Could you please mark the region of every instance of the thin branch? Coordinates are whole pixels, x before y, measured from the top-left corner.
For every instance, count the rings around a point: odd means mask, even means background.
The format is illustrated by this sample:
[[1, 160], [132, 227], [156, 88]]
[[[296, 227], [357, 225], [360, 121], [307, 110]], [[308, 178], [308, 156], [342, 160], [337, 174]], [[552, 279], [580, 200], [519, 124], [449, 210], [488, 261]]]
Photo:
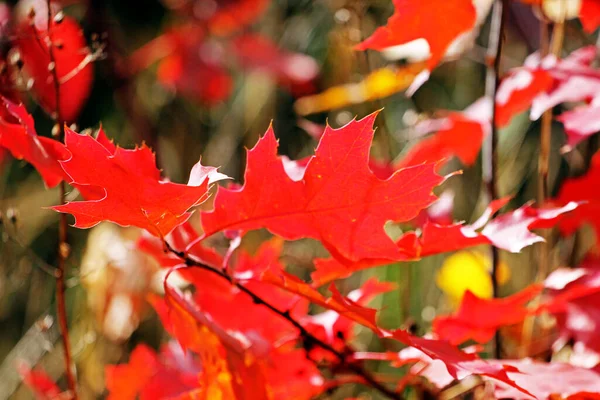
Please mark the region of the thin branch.
[[[491, 25], [488, 43], [488, 65], [486, 77], [486, 95], [493, 100], [492, 119], [491, 133], [484, 144], [483, 161], [483, 177], [486, 184], [489, 200], [492, 201], [498, 198], [496, 176], [497, 178], [498, 153], [497, 149], [498, 135], [496, 105], [496, 95], [500, 80], [500, 64], [503, 45], [503, 35], [505, 23], [508, 14], [509, 0], [496, 0], [492, 13]], [[491, 250], [492, 256], [492, 268], [491, 277], [494, 297], [498, 297], [498, 287], [497, 274], [499, 263], [499, 253], [496, 247], [492, 246]], [[496, 358], [500, 359], [502, 355], [502, 344], [500, 332], [497, 330], [495, 336], [495, 342], [494, 353]]]
[[[65, 294], [66, 286], [65, 287], [66, 261], [70, 252], [70, 248], [67, 239], [67, 228], [68, 226], [66, 214], [61, 214], [59, 222], [59, 236], [57, 270], [55, 271], [56, 283], [56, 292], [57, 314], [63, 345], [66, 380], [73, 399], [77, 400], [77, 385], [72, 362]], [[52, 33], [53, 18], [52, 14], [51, 1], [47, 0], [47, 41], [50, 63], [48, 67], [53, 79], [55, 93], [56, 111], [53, 117], [59, 128], [58, 139], [60, 142], [64, 142], [64, 120], [62, 119], [60, 107], [60, 81], [58, 75]], [[63, 180], [60, 184], [60, 205], [65, 204], [66, 187]]]
[[226, 280], [232, 285], [249, 296], [255, 304], [261, 305], [278, 315], [287, 321], [298, 330], [305, 344], [315, 345], [333, 354], [346, 369], [359, 376], [368, 385], [391, 399], [400, 400], [404, 398], [399, 394], [388, 388], [379, 382], [367, 371], [361, 366], [355, 363], [349, 362], [347, 355], [337, 350], [330, 345], [308, 332], [305, 327], [293, 318], [288, 311], [282, 311], [241, 284], [221, 269], [217, 269], [194, 259], [188, 256], [185, 252], [176, 250], [166, 241], [164, 241], [167, 250], [180, 258], [187, 266], [199, 268], [203, 270], [208, 271]]
[[[537, 188], [537, 196], [536, 200], [539, 207], [543, 207], [550, 195], [548, 178], [549, 174], [549, 163], [550, 159], [552, 124], [553, 113], [552, 108], [543, 113], [541, 118], [540, 145], [538, 161]], [[548, 22], [544, 20], [541, 23], [541, 35], [540, 51], [542, 58], [550, 54], [559, 57], [562, 47], [564, 36], [564, 22], [559, 22], [554, 24], [551, 43], [548, 36]], [[540, 231], [544, 241], [537, 245], [538, 255], [538, 264], [535, 282], [542, 282], [547, 276], [550, 270], [549, 249], [549, 230], [545, 229]], [[519, 352], [519, 357], [526, 357], [530, 352], [535, 320], [535, 316], [530, 316], [525, 319], [522, 334], [522, 340]], [[534, 300], [533, 304], [539, 303], [539, 297]]]

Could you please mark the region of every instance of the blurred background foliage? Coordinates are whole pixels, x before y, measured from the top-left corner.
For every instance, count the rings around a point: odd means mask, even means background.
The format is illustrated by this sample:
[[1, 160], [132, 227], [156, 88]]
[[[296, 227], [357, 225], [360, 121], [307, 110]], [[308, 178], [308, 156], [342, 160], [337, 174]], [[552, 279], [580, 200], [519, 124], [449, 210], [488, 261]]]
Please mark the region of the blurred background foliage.
[[[202, 156], [203, 164], [221, 166], [221, 171], [242, 182], [246, 148], [251, 148], [272, 120], [281, 153], [295, 159], [310, 155], [317, 142], [310, 132], [311, 123], [337, 127], [384, 107], [378, 118], [372, 157], [386, 162], [402, 156], [416, 140], [411, 128], [418, 122], [440, 110], [462, 110], [484, 94], [485, 68], [484, 58], [488, 24], [484, 25], [476, 47], [459, 60], [443, 63], [412, 99], [399, 92], [391, 97], [302, 118], [293, 107], [298, 95], [268, 70], [241, 68], [229, 44], [241, 33], [209, 34], [202, 44], [210, 47], [232, 82], [215, 84], [215, 74], [196, 75], [188, 84], [228, 91], [218, 99], [187, 96], [185, 88], [166, 85], [159, 81], [160, 62], [150, 62], [141, 69], [131, 55], [172, 28], [188, 24], [194, 17], [176, 7], [186, 0], [142, 1], [90, 0], [86, 2], [69, 2], [64, 11], [79, 20], [90, 43], [96, 42], [105, 48], [96, 63], [93, 90], [76, 125], [81, 129], [97, 129], [100, 121], [108, 135], [124, 148], [145, 142], [155, 149], [159, 165], [172, 181], [184, 182], [192, 165]], [[16, 357], [36, 365], [40, 360], [51, 376], [62, 376], [61, 354], [53, 321], [55, 284], [52, 275], [56, 261], [58, 214], [44, 208], [58, 202], [58, 190], [46, 190], [31, 165], [5, 157], [0, 172], [0, 210], [3, 216], [0, 247], [0, 361], [0, 398], [30, 398], [13, 369]], [[130, 350], [140, 341], [157, 347], [167, 337], [143, 297], [160, 283], [156, 265], [126, 245], [140, 233], [106, 224], [90, 230], [68, 230], [73, 254], [69, 257], [68, 302], [74, 356], [77, 362], [83, 399], [103, 396], [103, 365], [126, 360]], [[336, 85], [359, 81], [387, 63], [375, 52], [356, 52], [353, 47], [389, 18], [393, 10], [391, 0], [266, 0], [262, 14], [239, 31], [259, 33], [271, 39], [281, 50], [311, 56], [320, 72], [301, 93], [316, 93]], [[434, 315], [454, 309], [466, 287], [490, 297], [487, 248], [431, 257], [419, 261], [392, 265], [358, 273], [341, 284], [341, 290], [350, 290], [371, 276], [398, 283], [400, 289], [382, 296], [371, 305], [381, 309], [379, 320], [384, 327], [410, 326], [420, 334], [427, 333]], [[540, 124], [521, 115], [500, 133], [500, 195], [514, 195], [511, 206], [518, 206], [534, 198]], [[539, 47], [539, 22], [528, 7], [515, 3], [511, 7], [501, 70], [521, 65], [525, 57]], [[438, 191], [454, 193], [453, 219], [473, 221], [486, 205], [482, 195], [480, 162], [467, 169], [454, 159], [442, 172], [463, 170], [462, 175], [452, 177]], [[559, 156], [558, 145], [564, 141], [558, 125], [553, 133], [550, 185], [554, 192], [565, 175], [584, 171], [596, 144], [591, 140], [564, 157]], [[535, 272], [534, 248], [517, 255], [502, 254], [502, 293], [509, 294], [533, 281]], [[284, 260], [294, 272], [308, 278], [313, 257], [325, 252], [312, 241], [304, 240], [285, 244]], [[556, 266], [583, 252], [591, 235], [579, 235], [552, 249], [552, 263]], [[589, 43], [574, 20], [566, 28], [565, 53]], [[41, 135], [50, 136], [52, 121], [32, 102], [28, 105]], [[356, 348], [380, 349], [388, 343], [377, 343], [370, 333], [360, 328]], [[264, 231], [247, 235], [243, 245], [252, 251], [268, 236]], [[349, 397], [355, 389], [351, 386], [340, 389], [333, 398]], [[261, 1], [246, 1], [256, 8]], [[381, 371], [391, 372], [390, 367], [381, 365]], [[510, 357], [510, 331], [507, 351]]]

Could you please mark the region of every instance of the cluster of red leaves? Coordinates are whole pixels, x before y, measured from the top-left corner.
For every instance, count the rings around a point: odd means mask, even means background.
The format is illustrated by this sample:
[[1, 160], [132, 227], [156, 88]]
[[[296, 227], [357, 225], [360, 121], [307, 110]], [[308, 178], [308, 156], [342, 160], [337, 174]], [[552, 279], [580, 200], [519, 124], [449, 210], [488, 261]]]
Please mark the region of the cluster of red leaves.
[[[141, 246], [157, 256], [161, 263], [176, 270], [197, 288], [193, 301], [165, 283], [165, 300], [152, 300], [167, 328], [183, 345], [197, 356], [202, 369], [191, 392], [220, 393], [229, 398], [244, 398], [237, 383], [262, 382], [276, 393], [278, 382], [291, 383], [277, 363], [286, 363], [290, 356], [305, 361], [308, 354], [298, 346], [304, 338], [298, 327], [335, 349], [341, 349], [352, 334], [352, 326], [357, 323], [369, 328], [381, 337], [395, 339], [443, 362], [450, 374], [456, 378], [470, 374], [487, 375], [519, 388], [506, 374], [514, 369], [486, 362], [461, 351], [449, 342], [416, 337], [402, 330], [388, 331], [377, 326], [376, 311], [362, 306], [373, 295], [390, 290], [390, 286], [373, 282], [344, 298], [333, 284], [329, 286], [331, 297], [326, 297], [313, 286], [286, 272], [279, 262], [281, 241], [267, 242], [254, 258], [241, 254], [234, 268], [230, 265], [230, 253], [223, 257], [198, 243], [206, 237], [225, 231], [236, 231], [238, 236], [249, 230], [264, 228], [287, 240], [309, 237], [320, 240], [331, 253], [335, 262], [351, 265], [350, 271], [387, 262], [458, 249], [473, 245], [492, 243], [513, 252], [541, 240], [528, 229], [551, 226], [563, 213], [577, 208], [576, 202], [559, 209], [534, 210], [530, 205], [491, 220], [492, 215], [508, 200], [494, 202], [477, 223], [442, 225], [426, 222], [420, 235], [410, 231], [395, 243], [382, 230], [386, 221], [410, 221], [435, 200], [431, 190], [444, 180], [435, 171], [436, 163], [417, 165], [399, 169], [383, 181], [369, 170], [369, 150], [373, 135], [375, 114], [336, 130], [327, 126], [313, 157], [303, 166], [289, 167], [290, 161], [277, 156], [277, 144], [272, 128], [248, 154], [244, 186], [234, 189], [218, 188], [213, 211], [202, 213], [201, 220], [205, 233], [199, 237], [186, 221], [191, 207], [206, 199], [209, 184], [224, 177], [213, 168], [197, 165], [193, 168], [188, 186], [162, 181], [152, 153], [146, 146], [127, 151], [112, 144], [101, 129], [96, 139], [67, 130], [61, 159], [55, 159], [69, 183], [80, 191], [85, 200], [54, 207], [57, 211], [73, 213], [78, 227], [90, 227], [103, 220], [143, 228], [204, 263], [209, 269], [231, 271], [230, 279], [210, 271], [180, 267], [183, 261], [174, 254], [164, 255], [162, 240], [145, 238]], [[293, 367], [311, 366], [311, 373], [289, 371], [296, 379], [298, 390], [308, 390], [305, 399], [325, 388], [312, 363], [297, 361]], [[267, 299], [273, 307], [298, 321], [297, 326], [273, 312], [231, 282], [237, 282], [254, 294]], [[329, 310], [313, 316], [307, 314], [308, 301]], [[161, 361], [152, 364], [147, 376], [164, 367]], [[272, 321], [261, 328], [256, 327], [255, 320]], [[350, 275], [336, 272], [328, 281]], [[320, 351], [309, 353], [313, 357], [328, 358]]]
[[[2, 87], [2, 94], [14, 100], [18, 100], [17, 79], [25, 78], [32, 83], [30, 89], [35, 98], [49, 115], [58, 115], [62, 121], [74, 122], [90, 94], [93, 80], [92, 58], [81, 28], [76, 20], [61, 13], [59, 5], [53, 2], [49, 14], [46, 0], [23, 0], [15, 7], [14, 15], [6, 17], [11, 19], [11, 29], [4, 30], [2, 34], [12, 39], [10, 43], [17, 56], [13, 55], [11, 60], [3, 60], [7, 66], [7, 76]], [[60, 105], [57, 105], [55, 74], [59, 81], [60, 90], [70, 95], [60, 97]]]
[[189, 18], [189, 22], [168, 31], [137, 50], [129, 60], [134, 70], [144, 69], [158, 60], [157, 79], [165, 86], [176, 90], [179, 94], [207, 105], [214, 105], [227, 99], [233, 90], [233, 79], [229, 70], [235, 67], [247, 71], [260, 71], [270, 76], [281, 85], [288, 88], [293, 94], [306, 94], [313, 90], [313, 82], [319, 71], [318, 65], [311, 57], [298, 53], [287, 52], [281, 49], [267, 37], [256, 33], [240, 32], [260, 16], [269, 2], [265, 0], [239, 0], [222, 4], [211, 1], [176, 2], [172, 6]]
[[[366, 307], [371, 298], [394, 289], [392, 284], [371, 280], [344, 296], [333, 282], [362, 269], [482, 245], [491, 245], [514, 253], [543, 240], [531, 230], [552, 227], [566, 213], [572, 212], [562, 226], [569, 232], [586, 220], [597, 221], [594, 186], [598, 155], [586, 176], [566, 182], [557, 200], [565, 206], [536, 209], [528, 204], [493, 218], [509, 199], [494, 200], [475, 223], [428, 220], [424, 211], [437, 200], [431, 191], [446, 179], [436, 173], [443, 159], [456, 155], [466, 166], [474, 163], [489, 126], [491, 113], [468, 110], [420, 125], [421, 134], [438, 132], [417, 144], [398, 164], [380, 169], [369, 157], [376, 113], [337, 129], [326, 126], [313, 157], [295, 162], [277, 154], [278, 143], [271, 127], [248, 154], [243, 186], [219, 187], [212, 211], [201, 213], [202, 236], [188, 222], [192, 208], [209, 198], [209, 185], [227, 177], [199, 163], [193, 167], [187, 186], [162, 179], [151, 150], [145, 146], [128, 151], [112, 144], [101, 128], [96, 139], [65, 128], [65, 144], [38, 136], [24, 107], [3, 99], [7, 118], [0, 120], [0, 145], [34, 165], [50, 188], [64, 180], [79, 191], [84, 200], [53, 207], [56, 211], [73, 214], [76, 227], [88, 228], [104, 220], [149, 231], [137, 245], [169, 269], [164, 282], [164, 297], [148, 296], [165, 327], [183, 350], [170, 343], [158, 353], [142, 345], [134, 350], [128, 363], [107, 368], [107, 385], [111, 399], [156, 398], [309, 399], [338, 383], [323, 378], [317, 363], [351, 375], [363, 368], [352, 363], [367, 359], [387, 360], [398, 364], [415, 363], [410, 374], [424, 376], [440, 388], [457, 379], [476, 374], [493, 383], [496, 397], [533, 398], [584, 398], [599, 391], [600, 376], [591, 370], [565, 364], [480, 359], [476, 353], [456, 347], [469, 339], [485, 344], [500, 328], [520, 323], [529, 316], [550, 312], [556, 319], [561, 334], [554, 347], [573, 341], [575, 355], [587, 356], [572, 361], [591, 367], [600, 363], [600, 345], [594, 334], [598, 322], [597, 298], [600, 288], [595, 261], [573, 270], [557, 270], [546, 281], [547, 295], [533, 308], [526, 303], [540, 295], [543, 286], [533, 285], [507, 298], [486, 300], [467, 292], [456, 314], [436, 318], [433, 325], [435, 337], [418, 337], [404, 330], [385, 330], [377, 324], [377, 310]], [[264, 38], [248, 34], [236, 36], [224, 45], [213, 41], [215, 36], [240, 30], [258, 17], [268, 2], [257, 0], [240, 0], [216, 5], [210, 13], [194, 12], [208, 2], [175, 2], [172, 6], [193, 17], [189, 24], [162, 36], [132, 56], [138, 69], [160, 59], [159, 80], [208, 103], [226, 98], [232, 82], [220, 61], [219, 51], [232, 51], [243, 68], [264, 70], [290, 85], [310, 83], [317, 70], [312, 60], [281, 52]], [[563, 60], [532, 58], [504, 78], [494, 102], [498, 126], [505, 126], [514, 115], [531, 107], [533, 120], [555, 105], [568, 101], [592, 101], [587, 106], [562, 115], [571, 146], [594, 131], [598, 72], [590, 67], [596, 50], [584, 47]], [[40, 8], [19, 26], [16, 45], [35, 80], [32, 87], [42, 106], [50, 113], [60, 113], [62, 119], [74, 119], [89, 91], [91, 71], [79, 27], [69, 18], [45, 20]], [[394, 0], [396, 11], [386, 25], [358, 47], [388, 51], [421, 38], [429, 45], [428, 69], [435, 68], [460, 36], [476, 28], [480, 15], [471, 0], [423, 2], [412, 0]], [[286, 271], [281, 259], [283, 240], [318, 239], [332, 256], [317, 261], [311, 284]], [[379, 337], [400, 342], [409, 347], [398, 353], [357, 353], [349, 346], [357, 324], [367, 327]], [[237, 249], [245, 232], [265, 228], [275, 236], [252, 255]], [[43, 373], [22, 369], [23, 379], [46, 397], [60, 396], [60, 389]], [[73, 94], [57, 105], [55, 87], [47, 66], [51, 59], [49, 42], [63, 41], [53, 47], [61, 91], [74, 84]], [[394, 242], [383, 229], [387, 221], [416, 224], [419, 230], [407, 232]], [[231, 241], [225, 256], [201, 243], [205, 238], [224, 233]], [[172, 286], [167, 277], [177, 273], [196, 289], [191, 293]], [[580, 15], [588, 29], [594, 24], [588, 0]], [[194, 84], [206, 76], [213, 78], [208, 86]], [[324, 310], [310, 315], [309, 303]], [[457, 20], [452, 24], [442, 23], [450, 13]], [[328, 282], [329, 296], [317, 288]], [[563, 382], [547, 378], [560, 372]], [[360, 372], [353, 381], [366, 383]], [[437, 22], [441, 30], [426, 29]]]

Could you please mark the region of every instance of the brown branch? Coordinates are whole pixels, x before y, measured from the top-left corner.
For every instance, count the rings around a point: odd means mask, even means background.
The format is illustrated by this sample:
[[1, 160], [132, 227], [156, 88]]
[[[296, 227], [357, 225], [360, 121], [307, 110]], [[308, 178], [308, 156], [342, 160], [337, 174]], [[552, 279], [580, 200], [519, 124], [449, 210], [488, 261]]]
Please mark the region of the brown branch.
[[[500, 80], [500, 64], [503, 45], [503, 33], [506, 20], [508, 14], [509, 0], [496, 0], [493, 8], [490, 32], [488, 43], [488, 63], [486, 79], [486, 95], [492, 99], [492, 120], [491, 133], [487, 139], [484, 147], [483, 160], [483, 177], [486, 184], [489, 200], [492, 201], [498, 198], [496, 176], [497, 178], [498, 153], [497, 149], [498, 135], [496, 105], [496, 95]], [[492, 268], [491, 277], [494, 297], [498, 297], [498, 287], [497, 274], [499, 263], [499, 253], [496, 247], [492, 246], [491, 250], [492, 254]], [[497, 330], [495, 336], [495, 342], [494, 353], [496, 358], [501, 358], [502, 354], [502, 344], [500, 332]]]
[[250, 297], [254, 303], [265, 307], [287, 321], [299, 331], [300, 335], [303, 339], [305, 346], [317, 346], [329, 352], [335, 356], [343, 367], [360, 377], [365, 384], [373, 388], [391, 399], [400, 400], [404, 398], [398, 393], [388, 388], [379, 382], [367, 371], [361, 366], [348, 360], [348, 355], [337, 350], [330, 345], [308, 332], [305, 327], [292, 317], [288, 310], [282, 311], [237, 281], [220, 268], [214, 268], [190, 257], [185, 252], [176, 250], [165, 240], [164, 243], [167, 250], [180, 258], [188, 267], [196, 267], [214, 274], [226, 280], [233, 286]]
[[[58, 255], [57, 268], [55, 272], [56, 282], [56, 296], [57, 316], [59, 324], [63, 346], [65, 366], [65, 373], [69, 390], [71, 393], [72, 399], [77, 400], [77, 386], [72, 362], [65, 294], [66, 288], [65, 284], [66, 266], [66, 260], [69, 256], [70, 248], [67, 239], [67, 228], [68, 226], [66, 214], [61, 214], [59, 222], [59, 232]], [[61, 115], [60, 106], [60, 81], [58, 75], [52, 35], [52, 20], [51, 1], [47, 0], [47, 41], [50, 63], [48, 69], [52, 76], [54, 86], [56, 107], [55, 113], [52, 117], [58, 125], [58, 141], [64, 142], [64, 122]], [[60, 205], [65, 204], [65, 199], [66, 189], [64, 181], [60, 182]]]
[[[551, 108], [543, 113], [541, 119], [540, 142], [540, 147], [538, 161], [537, 188], [537, 199], [538, 207], [542, 207], [546, 203], [546, 199], [550, 197], [549, 182], [548, 183], [550, 154], [551, 150], [551, 140], [553, 112]], [[551, 43], [548, 36], [548, 22], [544, 19], [541, 23], [541, 29], [540, 50], [542, 58], [550, 54], [559, 57], [564, 37], [564, 22], [558, 22], [554, 24]], [[538, 264], [535, 282], [542, 282], [546, 277], [550, 270], [549, 243], [549, 230], [545, 229], [540, 231], [544, 241], [538, 244]], [[522, 337], [522, 342], [520, 347], [519, 356], [524, 357], [530, 353], [535, 320], [535, 316], [528, 316], [524, 321]], [[533, 304], [539, 303], [539, 297], [534, 300]]]

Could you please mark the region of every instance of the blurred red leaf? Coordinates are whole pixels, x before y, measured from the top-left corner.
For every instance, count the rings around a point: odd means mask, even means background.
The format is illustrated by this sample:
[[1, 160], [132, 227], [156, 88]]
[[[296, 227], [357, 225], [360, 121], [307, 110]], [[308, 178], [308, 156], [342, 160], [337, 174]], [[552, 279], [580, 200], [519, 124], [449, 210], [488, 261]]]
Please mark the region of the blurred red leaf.
[[232, 45], [239, 63], [243, 68], [253, 70], [258, 70], [274, 76], [282, 85], [288, 86], [295, 95], [301, 95], [310, 93], [314, 90], [312, 82], [317, 76], [319, 72], [319, 67], [314, 59], [304, 54], [286, 52], [280, 49], [271, 40], [264, 36], [256, 34], [246, 34], [232, 39]]
[[[406, 155], [401, 158], [399, 162], [394, 165], [395, 168], [404, 168], [428, 162], [437, 162], [440, 160], [446, 160], [455, 155], [464, 165], [469, 166], [473, 164], [476, 160], [486, 132], [484, 123], [472, 119], [462, 113], [452, 112], [445, 118], [429, 122], [433, 123], [437, 125], [436, 133], [421, 140], [414, 146], [409, 151]], [[438, 168], [444, 164], [438, 163]]]
[[181, 353], [180, 349], [171, 344], [164, 347], [160, 354], [156, 354], [153, 350], [144, 345], [139, 345], [131, 352], [128, 364], [110, 365], [106, 367], [106, 386], [109, 393], [107, 400], [134, 400], [138, 398], [146, 400], [156, 400], [173, 397], [199, 387], [198, 376], [201, 372], [201, 365], [192, 358]]
[[49, 66], [51, 62], [49, 43], [53, 43], [54, 66], [60, 85], [60, 119], [67, 122], [74, 122], [88, 97], [90, 93], [93, 81], [93, 70], [91, 55], [79, 24], [69, 16], [64, 16], [60, 22], [55, 21], [56, 9], [53, 8], [53, 14], [49, 26], [47, 18], [47, 6], [45, 1], [30, 2], [35, 12], [34, 23], [27, 17], [23, 18], [16, 27], [16, 42], [25, 70], [34, 80], [32, 90], [40, 104], [49, 115], [57, 111], [57, 99], [53, 75]]
[[32, 116], [28, 113], [24, 106], [11, 103], [8, 99], [2, 98], [4, 109], [18, 121], [17, 123], [12, 123], [0, 117], [0, 146], [8, 149], [15, 158], [25, 160], [32, 164], [40, 174], [44, 182], [47, 187], [53, 187], [59, 184], [66, 176], [60, 165], [59, 161], [67, 159], [69, 154], [64, 145], [57, 141], [46, 137], [37, 136]]
[[[515, 253], [519, 252], [524, 248], [544, 240], [529, 230], [553, 227], [565, 214], [577, 209], [582, 206], [575, 202], [571, 202], [562, 207], [555, 208], [535, 209], [530, 205], [525, 205], [518, 209], [501, 215], [493, 219], [490, 218], [508, 202], [510, 198], [506, 198], [492, 202], [480, 218], [472, 224], [456, 223], [448, 225], [442, 225], [430, 222], [426, 222], [422, 227], [420, 235], [416, 232], [408, 232], [403, 235], [395, 242], [405, 259], [416, 259], [426, 256], [459, 250], [479, 245], [492, 244], [497, 247]], [[311, 275], [316, 287], [334, 280], [344, 278], [359, 270], [365, 269], [387, 264], [390, 260], [372, 258], [351, 262], [333, 258], [315, 260], [316, 271]]]
[[205, 25], [213, 34], [220, 35], [228, 35], [240, 30], [250, 24], [256, 21], [263, 13], [270, 3], [270, 0], [229, 0], [225, 1], [205, 0], [161, 0], [168, 6], [183, 13], [184, 15], [196, 18], [201, 25]]
[[[452, 345], [447, 341], [443, 340], [415, 337], [402, 330], [392, 331], [392, 337], [411, 347], [416, 351], [406, 354], [407, 348], [398, 354], [398, 361], [409, 359], [419, 358], [426, 363], [441, 361], [443, 365], [439, 365], [433, 370], [429, 371], [433, 373], [432, 380], [437, 381], [452, 382], [452, 378], [460, 380], [470, 375], [479, 375], [496, 379], [515, 389], [521, 393], [530, 394], [529, 392], [514, 381], [514, 373], [519, 374], [519, 370], [512, 366], [500, 363], [492, 363], [486, 360], [481, 360], [475, 353], [467, 353]], [[428, 372], [430, 366], [425, 369], [421, 368], [420, 372]]]
[[[471, 0], [434, 0], [426, 2], [419, 0], [394, 0], [395, 12], [388, 20], [387, 25], [376, 30], [373, 35], [357, 46], [359, 50], [371, 49], [380, 51], [421, 39], [425, 39], [429, 46], [430, 57], [428, 61], [428, 66], [431, 71], [439, 62], [452, 42], [460, 35], [472, 29], [476, 21], [476, 10]], [[448, 23], [448, 18], [451, 14], [453, 23]]]
[[540, 311], [547, 311], [555, 315], [560, 335], [554, 344], [554, 350], [558, 352], [566, 343], [573, 342], [573, 347], [570, 358], [571, 363], [587, 367], [593, 367], [600, 363], [600, 341], [596, 332], [600, 327], [600, 273], [600, 268], [597, 259], [588, 259], [580, 267], [572, 269], [558, 269], [548, 276], [545, 283], [550, 299], [540, 305]]
[[561, 231], [565, 234], [571, 234], [576, 230], [584, 223], [589, 223], [596, 230], [596, 235], [600, 237], [600, 191], [597, 190], [597, 181], [600, 181], [600, 152], [597, 152], [592, 159], [588, 171], [583, 175], [578, 177], [566, 179], [561, 187], [557, 197], [553, 200], [561, 204], [573, 201], [582, 202], [577, 209], [564, 219], [560, 225]]
[[[489, 362], [515, 367], [520, 373], [509, 373], [510, 378], [518, 385], [531, 393], [532, 397], [526, 396], [521, 392], [516, 391], [513, 387], [508, 387], [502, 383], [495, 382], [495, 397], [503, 399], [507, 398], [514, 399], [550, 399], [554, 398], [583, 399], [593, 399], [600, 391], [600, 374], [592, 370], [558, 362], [546, 363], [525, 359], [519, 360], [493, 360]], [[585, 397], [586, 392], [595, 393], [593, 397]]]
[[277, 143], [272, 129], [249, 151], [244, 185], [241, 189], [233, 190], [220, 188], [216, 196], [214, 210], [202, 214], [202, 224], [207, 236], [229, 228], [246, 231], [263, 227], [287, 239], [296, 239], [310, 237], [320, 240], [334, 255], [351, 260], [373, 257], [396, 259], [401, 257], [400, 251], [385, 233], [383, 226], [388, 221], [406, 221], [411, 219], [436, 199], [431, 190], [444, 180], [434, 172], [434, 164], [426, 164], [396, 171], [388, 180], [383, 181], [374, 176], [368, 166], [369, 150], [373, 135], [373, 122], [377, 114], [373, 114], [359, 121], [353, 121], [339, 129], [327, 128], [314, 155], [310, 160], [302, 177], [292, 178], [287, 174], [281, 159], [277, 155]]
[[581, 8], [579, 13], [579, 17], [581, 22], [584, 29], [587, 33], [593, 33], [600, 25], [600, 2], [597, 0], [582, 0]]
[[45, 371], [41, 369], [32, 369], [24, 363], [19, 363], [17, 367], [19, 374], [24, 382], [34, 393], [37, 400], [60, 400], [62, 399], [66, 400], [70, 398], [69, 394], [63, 393], [53, 379], [49, 377]]
[[525, 305], [543, 290], [542, 285], [532, 285], [511, 296], [505, 298], [481, 299], [474, 295], [471, 291], [467, 291], [462, 300], [459, 310], [451, 316], [437, 316], [433, 322], [433, 332], [442, 339], [447, 340], [451, 343], [457, 345], [471, 339], [480, 343], [485, 343], [492, 339], [497, 329], [523, 321], [530, 312]]
[[566, 150], [573, 148], [578, 143], [590, 136], [600, 131], [600, 118], [597, 117], [600, 113], [600, 107], [596, 105], [591, 105], [577, 108], [563, 113], [556, 119], [563, 123], [567, 139]]
[[160, 171], [156, 168], [154, 155], [149, 148], [144, 145], [139, 149], [129, 150], [116, 147], [107, 141], [102, 132], [97, 141], [90, 136], [78, 134], [66, 127], [65, 144], [72, 157], [60, 163], [71, 179], [70, 184], [81, 190], [86, 200], [53, 207], [56, 211], [73, 214], [76, 220], [75, 226], [81, 228], [89, 228], [103, 221], [111, 221], [123, 226], [137, 226], [159, 236], [164, 236], [189, 218], [188, 210], [208, 198], [208, 184], [225, 177], [211, 167], [205, 167], [198, 163], [192, 169], [188, 185], [176, 184], [160, 180]]
[[524, 67], [520, 67], [510, 71], [508, 75], [502, 79], [496, 97], [496, 123], [498, 127], [503, 127], [507, 125], [514, 116], [530, 108], [533, 101], [539, 94], [550, 89], [554, 81], [553, 77], [548, 71], [541, 69]]

